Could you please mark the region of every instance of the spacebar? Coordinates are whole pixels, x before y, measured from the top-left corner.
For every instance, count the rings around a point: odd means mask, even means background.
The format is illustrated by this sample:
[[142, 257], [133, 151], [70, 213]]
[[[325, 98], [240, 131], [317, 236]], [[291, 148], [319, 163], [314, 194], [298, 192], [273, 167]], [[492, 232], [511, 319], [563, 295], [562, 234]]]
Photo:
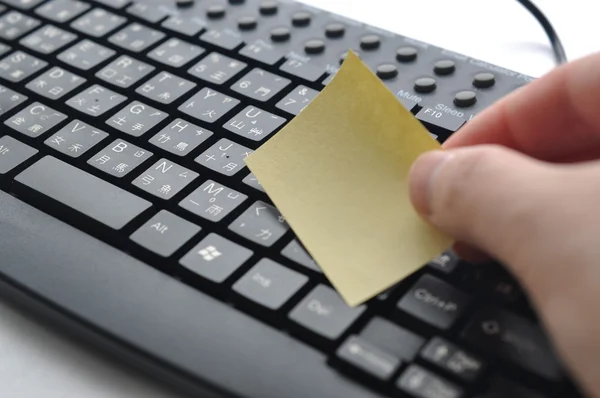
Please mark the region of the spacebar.
[[15, 180], [76, 210], [114, 229], [120, 229], [153, 204], [101, 179], [51, 156], [45, 156], [18, 175]]
[[368, 390], [352, 379], [343, 377], [327, 365], [325, 355], [284, 333], [200, 292], [120, 251], [0, 191], [0, 297], [6, 291], [1, 281], [12, 281], [13, 286], [35, 294], [41, 303], [52, 303], [54, 308], [87, 326], [90, 331], [101, 331], [100, 336], [110, 337], [123, 355], [145, 354], [140, 357], [146, 361], [154, 357], [166, 372], [175, 364], [181, 373], [189, 376], [199, 384], [192, 396], [210, 396], [203, 386], [218, 386], [231, 392], [225, 396], [270, 398], [274, 397], [299, 398], [311, 397], [328, 398], [383, 398], [380, 394]]

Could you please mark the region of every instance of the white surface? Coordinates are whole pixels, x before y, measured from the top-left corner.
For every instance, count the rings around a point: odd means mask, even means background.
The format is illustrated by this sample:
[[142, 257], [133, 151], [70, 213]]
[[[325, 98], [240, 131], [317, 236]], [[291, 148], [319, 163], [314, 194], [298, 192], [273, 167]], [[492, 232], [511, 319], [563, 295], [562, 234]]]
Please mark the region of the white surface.
[[[545, 73], [553, 67], [553, 57], [546, 38], [541, 28], [529, 13], [513, 0], [308, 0], [304, 2], [408, 36], [536, 77]], [[156, 397], [176, 396], [147, 379], [135, 374], [47, 329], [5, 303], [0, 302], [0, 397], [18, 398], [23, 397], [67, 398]], [[562, 39], [570, 59], [587, 55], [600, 49], [600, 26], [595, 20], [600, 13], [600, 3], [595, 0], [536, 0], [554, 25]]]

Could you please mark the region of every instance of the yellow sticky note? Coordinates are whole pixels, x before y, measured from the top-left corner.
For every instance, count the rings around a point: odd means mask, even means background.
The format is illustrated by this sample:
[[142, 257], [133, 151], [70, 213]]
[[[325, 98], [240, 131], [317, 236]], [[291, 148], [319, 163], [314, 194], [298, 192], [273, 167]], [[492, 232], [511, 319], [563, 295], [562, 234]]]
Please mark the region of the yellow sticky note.
[[451, 244], [451, 240], [429, 225], [416, 213], [409, 200], [407, 177], [410, 167], [420, 153], [441, 147], [427, 131], [364, 64], [354, 53], [350, 53], [334, 78], [314, 100], [283, 129], [246, 159], [246, 163], [313, 258], [348, 305], [356, 306], [378, 294], [412, 273]]

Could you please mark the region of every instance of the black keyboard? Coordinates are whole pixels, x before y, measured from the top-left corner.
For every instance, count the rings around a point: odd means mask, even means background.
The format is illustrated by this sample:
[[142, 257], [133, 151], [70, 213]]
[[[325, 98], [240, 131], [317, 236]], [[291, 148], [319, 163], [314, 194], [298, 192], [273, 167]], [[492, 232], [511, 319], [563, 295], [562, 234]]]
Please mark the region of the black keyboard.
[[291, 1], [197, 1], [182, 7], [160, 1], [98, 0], [2, 0], [0, 19], [0, 187], [4, 191], [200, 291], [285, 333], [326, 356], [328, 366], [383, 396], [409, 396], [418, 398], [573, 397], [578, 395], [517, 283], [501, 266], [474, 267], [448, 251], [393, 288], [355, 309], [346, 306], [298, 241], [245, 164], [243, 159], [299, 113], [333, 77], [349, 49], [356, 51], [394, 94], [441, 142], [498, 99], [533, 79], [518, 73]]

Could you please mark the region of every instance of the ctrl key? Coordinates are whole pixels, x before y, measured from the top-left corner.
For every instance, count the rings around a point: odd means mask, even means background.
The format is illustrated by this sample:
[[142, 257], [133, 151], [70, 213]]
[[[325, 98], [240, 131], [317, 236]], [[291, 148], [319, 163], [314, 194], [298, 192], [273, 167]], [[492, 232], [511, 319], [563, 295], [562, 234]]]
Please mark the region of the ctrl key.
[[0, 138], [0, 174], [5, 174], [24, 162], [39, 151], [9, 136], [4, 136]]
[[417, 365], [410, 365], [403, 373], [397, 381], [396, 386], [405, 393], [416, 398], [464, 398], [464, 392], [461, 388], [425, 369]]

